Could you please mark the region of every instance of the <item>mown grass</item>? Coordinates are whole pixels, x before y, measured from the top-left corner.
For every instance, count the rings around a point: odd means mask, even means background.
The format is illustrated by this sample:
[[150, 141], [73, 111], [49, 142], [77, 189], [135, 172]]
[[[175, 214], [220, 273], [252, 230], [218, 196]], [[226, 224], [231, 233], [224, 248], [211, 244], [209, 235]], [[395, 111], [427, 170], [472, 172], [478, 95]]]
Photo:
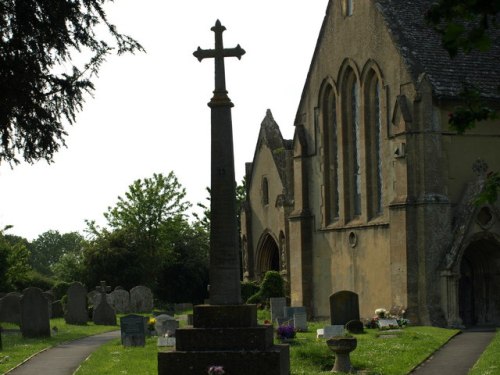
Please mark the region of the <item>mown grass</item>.
[[[359, 370], [363, 370], [364, 374], [403, 375], [407, 373], [453, 336], [458, 331], [431, 327], [410, 327], [394, 337], [386, 338], [379, 336], [378, 330], [368, 330], [365, 334], [355, 335], [358, 340], [358, 347], [351, 355], [352, 364]], [[131, 374], [144, 375], [157, 373], [157, 357], [156, 338], [147, 338], [145, 347], [123, 348], [119, 340], [114, 340], [104, 345], [87, 359], [76, 373], [77, 375], [104, 374]], [[295, 340], [290, 345], [291, 375], [314, 375], [331, 373], [334, 361], [333, 353], [327, 347], [324, 339], [316, 340], [316, 329], [324, 327], [328, 322], [315, 322], [309, 324], [309, 332], [298, 332]], [[259, 319], [267, 319], [265, 315], [259, 314]]]
[[[37, 339], [27, 339], [22, 337], [20, 333], [3, 333], [2, 338], [3, 350], [0, 351], [0, 373], [3, 374], [34, 354], [46, 348], [54, 346], [64, 342], [71, 341], [76, 339], [114, 330], [119, 329], [119, 326], [97, 326], [90, 322], [86, 325], [79, 326], [75, 325], [67, 325], [62, 317], [57, 319], [52, 319], [50, 323], [51, 329], [57, 327], [57, 334], [53, 335], [49, 338]], [[20, 328], [18, 326], [2, 323], [4, 329]]]
[[469, 373], [469, 375], [495, 375], [500, 374], [500, 330], [497, 329], [497, 332], [493, 339], [481, 356]]

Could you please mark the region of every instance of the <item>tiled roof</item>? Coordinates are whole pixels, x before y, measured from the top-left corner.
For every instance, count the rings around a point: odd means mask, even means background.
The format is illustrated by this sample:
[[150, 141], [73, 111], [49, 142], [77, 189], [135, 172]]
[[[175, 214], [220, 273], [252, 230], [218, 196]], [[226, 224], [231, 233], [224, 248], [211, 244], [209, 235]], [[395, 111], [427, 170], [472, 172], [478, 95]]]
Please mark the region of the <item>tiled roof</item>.
[[416, 82], [421, 73], [427, 74], [433, 87], [434, 95], [439, 98], [454, 98], [459, 95], [465, 84], [471, 84], [480, 90], [485, 98], [500, 99], [500, 29], [491, 30], [493, 37], [493, 47], [487, 52], [473, 52], [468, 55], [461, 53], [451, 60], [446, 50], [441, 46], [441, 36], [427, 25], [424, 17], [434, 0], [374, 0], [379, 10], [383, 15], [394, 41]]

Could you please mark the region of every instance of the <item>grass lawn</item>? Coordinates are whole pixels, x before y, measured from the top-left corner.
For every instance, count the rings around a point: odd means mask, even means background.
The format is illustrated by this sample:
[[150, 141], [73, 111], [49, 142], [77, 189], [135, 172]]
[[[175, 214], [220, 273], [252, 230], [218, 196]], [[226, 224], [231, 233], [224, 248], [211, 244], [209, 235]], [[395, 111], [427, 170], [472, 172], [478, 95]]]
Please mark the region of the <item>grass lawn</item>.
[[500, 374], [500, 331], [498, 328], [497, 332], [491, 343], [489, 345], [469, 373], [469, 375], [495, 375]]
[[[97, 326], [90, 322], [86, 326], [67, 325], [62, 317], [57, 319], [51, 319], [51, 329], [57, 326], [58, 333], [49, 338], [41, 339], [23, 339], [20, 333], [3, 333], [2, 336], [3, 349], [0, 353], [0, 373], [2, 374], [24, 361], [25, 359], [42, 350], [49, 347], [55, 346], [61, 343], [96, 334], [119, 329], [119, 326]], [[6, 323], [2, 323], [4, 329], [20, 328], [18, 326]]]
[[[368, 330], [365, 334], [355, 335], [358, 340], [358, 347], [351, 355], [352, 364], [358, 369], [366, 370], [364, 374], [381, 374], [385, 375], [398, 374], [406, 374], [454, 335], [457, 331], [432, 327], [409, 327], [395, 337], [387, 338], [379, 337], [378, 330]], [[104, 345], [85, 361], [76, 373], [77, 375], [104, 374], [127, 374], [148, 375], [157, 373], [157, 355], [156, 338], [147, 338], [145, 347], [123, 348], [119, 340], [113, 340]], [[316, 340], [316, 329], [325, 326], [327, 322], [309, 323], [310, 332], [299, 332], [296, 339], [290, 344], [291, 364], [291, 375], [313, 375], [330, 373], [333, 366], [333, 356], [323, 340]]]

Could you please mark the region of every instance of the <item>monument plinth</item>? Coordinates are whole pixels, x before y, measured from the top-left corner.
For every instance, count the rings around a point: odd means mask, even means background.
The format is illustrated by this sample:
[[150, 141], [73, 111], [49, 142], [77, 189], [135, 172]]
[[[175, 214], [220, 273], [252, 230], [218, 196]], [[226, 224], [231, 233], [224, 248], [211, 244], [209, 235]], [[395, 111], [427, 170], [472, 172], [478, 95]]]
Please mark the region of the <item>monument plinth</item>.
[[205, 58], [215, 58], [215, 89], [208, 105], [211, 109], [211, 215], [209, 279], [210, 279], [209, 305], [198, 305], [193, 308], [193, 328], [176, 329], [176, 349], [171, 352], [158, 352], [158, 371], [159, 375], [174, 374], [205, 374], [211, 366], [222, 366], [226, 374], [252, 375], [259, 373], [270, 375], [289, 375], [289, 345], [273, 345], [273, 329], [272, 325], [258, 326], [256, 305], [241, 304], [239, 245], [236, 214], [236, 202], [234, 160], [231, 109], [234, 105], [229, 98], [226, 91], [224, 57], [236, 57], [240, 59], [245, 52], [238, 44], [236, 48], [224, 49], [222, 34], [225, 29], [217, 19], [216, 25], [210, 29], [215, 32], [215, 49], [204, 50], [199, 47], [193, 54], [200, 62]]

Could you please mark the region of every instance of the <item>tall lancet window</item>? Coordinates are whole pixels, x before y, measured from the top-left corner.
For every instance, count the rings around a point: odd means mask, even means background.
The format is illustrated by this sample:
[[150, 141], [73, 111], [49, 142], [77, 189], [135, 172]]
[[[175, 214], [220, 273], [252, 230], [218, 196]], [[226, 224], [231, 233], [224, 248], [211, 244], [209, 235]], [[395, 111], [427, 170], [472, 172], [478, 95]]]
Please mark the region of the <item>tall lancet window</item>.
[[360, 105], [359, 86], [356, 76], [351, 68], [347, 68], [342, 86], [343, 104], [342, 109], [343, 129], [344, 137], [343, 141], [344, 149], [344, 158], [345, 170], [344, 175], [346, 207], [346, 215], [348, 220], [352, 220], [356, 217], [361, 215], [361, 173], [360, 169], [361, 165], [360, 160], [360, 126], [359, 109]]
[[324, 164], [325, 205], [325, 216], [326, 224], [332, 224], [339, 216], [338, 170], [338, 151], [337, 120], [336, 99], [334, 91], [329, 84], [324, 91], [321, 105], [322, 123], [323, 128]]
[[381, 98], [382, 98], [380, 81], [376, 73], [373, 71], [368, 76], [365, 86], [365, 101], [366, 105], [365, 112], [366, 153], [367, 187], [367, 197], [369, 220], [382, 214], [383, 210], [382, 193], [383, 188], [382, 169], [382, 109]]

